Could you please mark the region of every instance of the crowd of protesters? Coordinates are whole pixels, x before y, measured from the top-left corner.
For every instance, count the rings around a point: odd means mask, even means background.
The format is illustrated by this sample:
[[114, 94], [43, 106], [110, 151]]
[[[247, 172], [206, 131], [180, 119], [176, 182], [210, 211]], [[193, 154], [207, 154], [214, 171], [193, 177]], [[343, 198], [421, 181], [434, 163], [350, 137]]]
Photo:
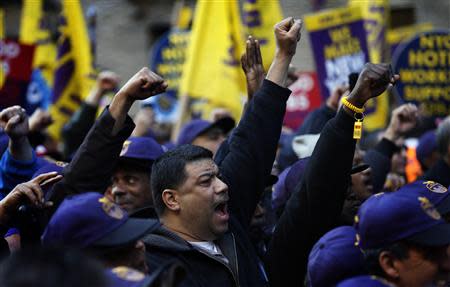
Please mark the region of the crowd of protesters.
[[[366, 102], [391, 89], [399, 77], [393, 73], [389, 64], [366, 64], [348, 88], [338, 88], [322, 107], [310, 113], [298, 130], [288, 133], [282, 125], [292, 80], [290, 64], [301, 36], [302, 21], [287, 17], [274, 27], [277, 48], [269, 70], [264, 72], [258, 41], [250, 36], [246, 42], [246, 53], [241, 57], [243, 71], [247, 79], [248, 99], [240, 119], [233, 119], [224, 111], [218, 112], [212, 121], [195, 119], [185, 124], [174, 143], [170, 141], [170, 127], [155, 123], [151, 106], [142, 106], [133, 120], [128, 114], [133, 104], [164, 92], [168, 86], [162, 77], [143, 67], [118, 90], [118, 76], [111, 72], [100, 73], [95, 88], [62, 130], [62, 143], [55, 143], [44, 131], [53, 121], [47, 112], [38, 109], [30, 118], [19, 105], [1, 110], [0, 209], [0, 249], [2, 260], [0, 267], [0, 286], [249, 286], [310, 286], [314, 287], [349, 286], [386, 286], [409, 287], [450, 286], [450, 117], [437, 121], [425, 120], [414, 104], [404, 104], [393, 109], [387, 129], [357, 138]], [[99, 114], [99, 103], [108, 91], [117, 91], [110, 104]], [[417, 139], [416, 156], [407, 158], [407, 140]], [[415, 172], [410, 171], [412, 162], [418, 162]]]

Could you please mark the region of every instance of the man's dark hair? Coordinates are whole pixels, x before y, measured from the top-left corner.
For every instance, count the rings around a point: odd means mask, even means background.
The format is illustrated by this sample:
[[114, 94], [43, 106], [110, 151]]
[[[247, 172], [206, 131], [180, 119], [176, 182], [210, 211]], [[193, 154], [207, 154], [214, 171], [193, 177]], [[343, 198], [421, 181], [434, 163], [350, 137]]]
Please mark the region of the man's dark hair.
[[365, 264], [366, 269], [368, 274], [377, 276], [381, 277], [385, 277], [385, 273], [379, 264], [379, 257], [382, 251], [386, 251], [390, 252], [393, 256], [400, 260], [407, 259], [409, 256], [408, 251], [411, 249], [415, 249], [422, 253], [425, 259], [432, 261], [438, 261], [440, 256], [440, 251], [438, 247], [434, 247], [426, 246], [412, 242], [407, 240], [403, 240], [395, 243], [386, 247], [375, 249], [364, 250]]
[[8, 258], [4, 260], [0, 266], [0, 285], [3, 287], [18, 287], [25, 286], [48, 287], [74, 287], [107, 286], [107, 280], [102, 265], [98, 262], [80, 253], [80, 251], [51, 247], [36, 247], [31, 249], [23, 249], [13, 254]]
[[186, 179], [185, 166], [189, 163], [204, 159], [212, 159], [213, 155], [212, 152], [204, 148], [197, 146], [186, 144], [167, 152], [153, 163], [151, 177], [151, 186], [154, 204], [155, 209], [158, 215], [161, 215], [165, 209], [165, 205], [162, 199], [162, 192], [166, 189], [177, 189]]

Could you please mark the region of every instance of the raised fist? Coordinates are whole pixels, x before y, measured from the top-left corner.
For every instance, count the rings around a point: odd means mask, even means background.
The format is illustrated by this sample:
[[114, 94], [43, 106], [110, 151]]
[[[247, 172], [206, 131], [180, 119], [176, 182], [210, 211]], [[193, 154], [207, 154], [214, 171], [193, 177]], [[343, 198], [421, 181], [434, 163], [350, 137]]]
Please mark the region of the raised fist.
[[103, 71], [98, 75], [97, 80], [97, 86], [100, 91], [100, 92], [105, 93], [111, 91], [115, 91], [118, 87], [119, 83], [119, 79], [118, 75], [111, 71]]
[[37, 108], [30, 117], [29, 120], [29, 131], [34, 132], [38, 132], [43, 130], [53, 123], [53, 120], [49, 112], [44, 110], [40, 108]]
[[376, 97], [382, 94], [387, 89], [392, 87], [395, 82], [399, 79], [399, 75], [394, 75], [390, 65], [385, 63], [379, 64], [366, 63], [362, 71], [359, 76], [356, 84], [349, 97], [349, 101], [358, 107], [362, 107], [370, 98]]
[[275, 25], [274, 30], [277, 46], [277, 52], [283, 55], [292, 57], [296, 53], [297, 42], [300, 40], [301, 36], [302, 20], [298, 19], [294, 20], [293, 16], [283, 20]]
[[16, 139], [27, 135], [29, 131], [28, 117], [25, 110], [19, 106], [15, 106], [4, 109], [0, 114], [0, 125], [11, 139]]
[[164, 92], [168, 86], [164, 79], [155, 73], [148, 69], [149, 68], [144, 67], [131, 78], [127, 82], [120, 90], [117, 94], [124, 94], [128, 99], [135, 100], [142, 100], [151, 97], [160, 93]]
[[388, 127], [385, 132], [384, 137], [388, 138], [389, 140], [394, 141], [415, 127], [417, 123], [418, 117], [418, 108], [414, 104], [408, 103], [410, 104], [404, 104], [398, 107], [392, 111], [391, 119]]

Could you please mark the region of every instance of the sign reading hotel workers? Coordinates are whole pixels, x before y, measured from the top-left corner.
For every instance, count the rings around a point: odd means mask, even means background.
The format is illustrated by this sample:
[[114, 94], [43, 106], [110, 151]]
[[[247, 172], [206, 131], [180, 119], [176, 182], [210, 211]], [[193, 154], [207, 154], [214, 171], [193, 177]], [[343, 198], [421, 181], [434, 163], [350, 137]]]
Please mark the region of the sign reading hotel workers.
[[450, 31], [446, 30], [442, 31], [437, 30], [422, 33], [418, 35], [398, 48], [393, 58], [394, 71], [400, 75], [400, 80], [396, 86], [399, 97], [405, 102], [411, 102], [417, 104], [424, 112], [427, 116], [444, 117], [450, 114]]

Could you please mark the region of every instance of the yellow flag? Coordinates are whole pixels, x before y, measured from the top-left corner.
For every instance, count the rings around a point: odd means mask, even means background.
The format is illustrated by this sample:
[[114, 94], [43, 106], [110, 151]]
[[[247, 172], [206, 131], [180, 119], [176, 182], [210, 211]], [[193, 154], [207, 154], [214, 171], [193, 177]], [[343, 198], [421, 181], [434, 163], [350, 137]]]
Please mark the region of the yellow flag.
[[93, 75], [94, 71], [92, 64], [92, 58], [90, 44], [82, 11], [80, 2], [73, 0], [64, 0], [60, 28], [61, 36], [58, 42], [58, 51], [53, 90], [52, 97], [53, 104], [50, 111], [55, 123], [49, 127], [49, 132], [52, 137], [56, 139], [60, 139], [60, 133], [63, 126], [78, 108], [81, 102], [88, 94], [94, 83]]
[[3, 39], [4, 35], [4, 14], [3, 9], [0, 9], [0, 39]]
[[273, 35], [273, 26], [284, 18], [282, 12], [279, 2], [276, 0], [261, 0], [257, 1], [251, 0], [245, 0], [243, 6], [243, 12], [242, 17], [247, 36], [251, 35], [259, 40], [264, 65], [266, 70], [267, 71], [273, 59], [276, 47], [275, 37]]
[[240, 66], [240, 57], [244, 43], [241, 31], [237, 1], [205, 1], [201, 0], [197, 2], [191, 37], [186, 56], [187, 60], [183, 69], [179, 92], [181, 96], [188, 96], [199, 99], [205, 99], [214, 106], [228, 108], [235, 118], [239, 118], [242, 108], [242, 100], [245, 93], [245, 78]]
[[[364, 20], [364, 27], [366, 31], [368, 47], [369, 57], [370, 62], [375, 63], [380, 63], [386, 60], [383, 54], [386, 47], [386, 30], [388, 26], [389, 0], [349, 0], [349, 5], [355, 7], [360, 7]], [[382, 95], [369, 101], [366, 106], [367, 110], [373, 112], [368, 113], [364, 121], [364, 128], [370, 131], [386, 127], [389, 107], [389, 102], [387, 93], [383, 93]]]
[[39, 68], [48, 85], [53, 86], [53, 81], [57, 48], [51, 38], [51, 34], [44, 21], [43, 2], [42, 0], [24, 0], [23, 2], [19, 36], [19, 40], [21, 43], [34, 45], [36, 46], [33, 61], [33, 68]]
[[387, 31], [386, 40], [391, 49], [391, 58], [395, 49], [395, 48], [403, 42], [408, 40], [414, 36], [418, 34], [424, 32], [433, 30], [433, 24], [429, 22], [419, 23], [414, 25], [392, 29]]

